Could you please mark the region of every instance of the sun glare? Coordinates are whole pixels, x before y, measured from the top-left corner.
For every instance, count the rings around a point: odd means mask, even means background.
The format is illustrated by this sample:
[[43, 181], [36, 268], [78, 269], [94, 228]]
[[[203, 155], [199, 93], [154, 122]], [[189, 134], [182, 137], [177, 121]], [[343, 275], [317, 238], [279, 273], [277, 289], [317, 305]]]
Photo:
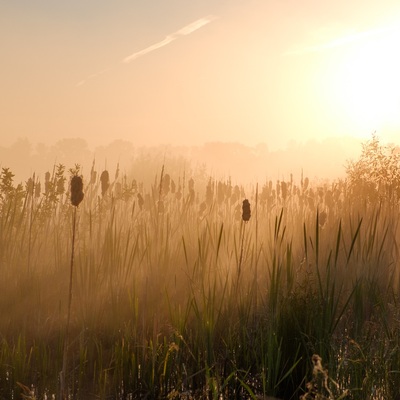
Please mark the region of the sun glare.
[[400, 42], [400, 29], [387, 29], [366, 37], [352, 44], [347, 50], [346, 54], [336, 66], [336, 70], [332, 71], [332, 90], [339, 107], [351, 122], [351, 125], [356, 127], [367, 136], [374, 130], [395, 129], [400, 129], [400, 54], [397, 47]]

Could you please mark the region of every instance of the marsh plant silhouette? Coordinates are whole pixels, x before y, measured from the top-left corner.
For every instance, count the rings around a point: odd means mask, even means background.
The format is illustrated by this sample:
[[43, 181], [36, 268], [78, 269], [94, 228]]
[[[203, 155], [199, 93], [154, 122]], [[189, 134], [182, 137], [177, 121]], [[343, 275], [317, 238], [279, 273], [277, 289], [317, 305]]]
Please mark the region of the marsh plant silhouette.
[[[167, 158], [161, 162], [152, 181], [144, 185], [138, 169], [135, 176], [113, 174], [114, 181], [104, 188], [94, 165], [84, 181], [77, 167], [70, 171], [70, 186], [63, 165], [56, 166], [44, 177], [34, 173], [25, 184], [15, 184], [11, 170], [4, 167], [0, 173], [0, 305], [0, 398], [16, 398], [28, 388], [41, 398], [59, 392], [62, 383], [64, 397], [77, 398], [252, 399], [274, 396], [284, 399], [330, 397], [340, 398], [348, 388], [354, 400], [366, 399], [374, 393], [385, 399], [395, 398], [399, 391], [400, 350], [399, 261], [400, 227], [394, 197], [382, 196], [380, 203], [355, 194], [354, 180], [315, 181], [302, 174], [299, 183], [293, 176], [245, 186], [231, 178], [197, 175], [190, 169], [172, 169]], [[374, 144], [355, 164], [353, 171], [380, 170], [379, 160], [388, 160], [395, 175], [395, 155]], [[367, 184], [376, 175], [353, 173]]]
[[67, 320], [65, 331], [64, 345], [63, 350], [63, 357], [62, 370], [60, 374], [60, 397], [64, 400], [69, 399], [67, 382], [66, 378], [68, 365], [68, 356], [69, 338], [70, 326], [71, 312], [73, 289], [73, 274], [75, 245], [76, 229], [76, 220], [77, 208], [84, 198], [83, 187], [83, 181], [82, 176], [79, 175], [79, 166], [75, 166], [75, 169], [70, 171], [72, 174], [70, 185], [70, 193], [71, 191], [70, 199], [71, 203], [74, 208], [73, 212], [72, 235], [72, 244], [70, 264], [70, 273], [69, 282]]

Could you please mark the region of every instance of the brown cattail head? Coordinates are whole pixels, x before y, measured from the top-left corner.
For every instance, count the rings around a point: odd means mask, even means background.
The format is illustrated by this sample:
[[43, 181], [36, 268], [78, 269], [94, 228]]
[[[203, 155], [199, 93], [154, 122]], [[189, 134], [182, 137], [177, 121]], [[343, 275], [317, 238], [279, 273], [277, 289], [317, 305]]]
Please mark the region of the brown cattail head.
[[100, 177], [101, 185], [102, 196], [104, 196], [106, 193], [110, 185], [109, 174], [107, 170], [104, 170], [101, 175]]
[[250, 204], [248, 199], [246, 199], [243, 201], [242, 208], [242, 220], [246, 222], [249, 221], [249, 220], [251, 216], [251, 211]]
[[80, 204], [84, 197], [83, 188], [83, 181], [81, 176], [75, 175], [74, 175], [71, 180], [71, 204], [76, 207]]
[[48, 195], [50, 191], [50, 176], [51, 178], [50, 172], [46, 172], [45, 175], [45, 194]]
[[140, 193], [137, 194], [137, 195], [139, 207], [140, 207], [140, 210], [142, 210], [144, 204], [144, 200]]
[[35, 197], [38, 198], [40, 197], [41, 193], [41, 185], [40, 181], [38, 181], [35, 186]]
[[34, 178], [29, 178], [27, 182], [26, 183], [26, 192], [31, 196], [33, 196], [34, 190], [34, 186], [35, 186], [34, 182]]

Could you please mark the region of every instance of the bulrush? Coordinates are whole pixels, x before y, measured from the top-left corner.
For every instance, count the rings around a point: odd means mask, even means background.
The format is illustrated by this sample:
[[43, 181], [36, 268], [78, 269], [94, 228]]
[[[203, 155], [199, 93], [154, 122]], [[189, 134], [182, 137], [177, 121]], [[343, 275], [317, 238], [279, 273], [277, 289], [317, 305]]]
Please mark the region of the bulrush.
[[77, 166], [76, 170], [72, 171], [71, 186], [71, 204], [75, 206], [73, 214], [72, 246], [70, 265], [70, 273], [68, 299], [67, 320], [65, 331], [63, 354], [62, 370], [60, 373], [60, 393], [59, 397], [63, 400], [69, 399], [67, 380], [68, 354], [69, 337], [71, 313], [73, 282], [74, 252], [75, 247], [76, 225], [76, 220], [77, 208], [82, 201], [84, 196], [83, 189], [83, 182], [82, 177], [78, 175], [79, 167]]
[[244, 222], [248, 222], [250, 220], [251, 214], [251, 209], [250, 204], [248, 199], [244, 199], [242, 205], [242, 218]]
[[101, 185], [102, 196], [104, 196], [106, 193], [110, 185], [109, 174], [107, 170], [104, 170], [101, 175], [100, 177]]
[[84, 197], [83, 188], [83, 181], [81, 176], [75, 175], [74, 175], [71, 180], [71, 204], [76, 207], [80, 204]]
[[250, 220], [251, 214], [251, 210], [250, 203], [248, 199], [244, 199], [242, 205], [242, 225], [243, 229], [241, 229], [242, 233], [241, 242], [241, 248], [239, 261], [238, 266], [238, 273], [237, 280], [239, 284], [239, 279], [241, 274], [241, 270], [243, 258], [244, 247], [245, 231], [245, 227], [246, 223]]

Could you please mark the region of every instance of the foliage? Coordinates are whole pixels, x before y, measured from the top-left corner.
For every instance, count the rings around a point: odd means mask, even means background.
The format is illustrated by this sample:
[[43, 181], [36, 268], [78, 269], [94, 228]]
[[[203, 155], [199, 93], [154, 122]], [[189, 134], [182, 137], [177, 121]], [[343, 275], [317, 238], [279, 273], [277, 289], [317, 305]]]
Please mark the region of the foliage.
[[386, 200], [390, 202], [399, 202], [400, 198], [400, 148], [393, 145], [382, 145], [379, 140], [378, 136], [374, 134], [370, 140], [362, 144], [362, 152], [358, 161], [349, 161], [346, 169], [349, 188], [352, 192], [353, 196], [359, 199], [363, 198], [372, 203]]
[[[399, 242], [398, 211], [382, 198], [382, 204], [354, 204], [349, 182], [313, 183], [306, 177], [298, 184], [293, 179], [246, 187], [212, 177], [200, 181], [184, 173], [177, 176], [165, 166], [149, 186], [119, 173], [109, 173], [110, 183], [104, 191], [94, 163], [90, 176], [62, 191], [65, 167], [58, 165], [47, 176], [44, 194], [39, 190], [40, 178], [33, 175], [20, 199], [8, 195], [16, 189], [8, 169], [0, 187], [2, 201], [0, 239], [0, 333], [0, 398], [17, 398], [29, 389], [41, 399], [58, 391], [69, 305], [65, 295], [71, 282], [74, 289], [70, 319], [69, 363], [65, 374], [71, 398], [147, 398], [192, 399], [247, 398], [313, 398], [317, 395], [338, 398], [349, 390], [352, 399], [365, 399], [373, 393], [394, 399], [400, 365]], [[74, 229], [74, 214], [77, 230], [72, 282], [67, 269]], [[313, 375], [309, 361], [315, 353], [325, 361], [314, 363], [319, 373]], [[69, 203], [74, 189], [79, 189], [79, 208]], [[68, 171], [80, 177], [79, 165]], [[309, 376], [317, 386], [306, 386]]]

